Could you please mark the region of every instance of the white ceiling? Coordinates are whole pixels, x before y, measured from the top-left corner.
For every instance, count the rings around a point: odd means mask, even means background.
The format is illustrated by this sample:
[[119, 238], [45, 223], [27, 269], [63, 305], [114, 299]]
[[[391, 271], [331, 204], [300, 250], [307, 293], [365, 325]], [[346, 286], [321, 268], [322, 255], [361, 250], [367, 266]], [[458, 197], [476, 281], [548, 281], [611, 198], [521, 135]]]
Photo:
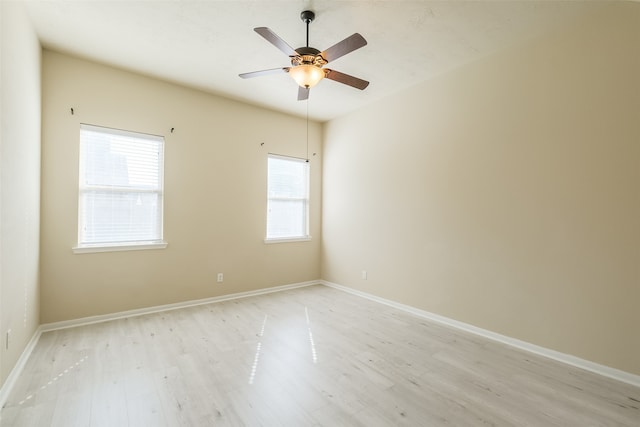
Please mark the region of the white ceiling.
[[298, 15], [307, 8], [316, 12], [316, 18], [310, 28], [310, 45], [322, 51], [357, 31], [364, 36], [368, 45], [334, 61], [327, 67], [371, 81], [363, 92], [327, 79], [311, 90], [308, 107], [310, 117], [321, 122], [334, 118], [465, 63], [548, 32], [595, 9], [601, 2], [567, 1], [340, 1], [271, 1], [259, 0], [237, 1], [74, 1], [26, 1], [28, 11], [43, 46], [250, 103], [301, 116], [306, 115], [307, 103], [297, 101], [297, 86], [286, 73], [244, 80], [238, 77], [238, 73], [288, 66], [289, 58], [253, 31], [254, 27], [267, 26], [294, 48], [305, 46], [305, 26]]

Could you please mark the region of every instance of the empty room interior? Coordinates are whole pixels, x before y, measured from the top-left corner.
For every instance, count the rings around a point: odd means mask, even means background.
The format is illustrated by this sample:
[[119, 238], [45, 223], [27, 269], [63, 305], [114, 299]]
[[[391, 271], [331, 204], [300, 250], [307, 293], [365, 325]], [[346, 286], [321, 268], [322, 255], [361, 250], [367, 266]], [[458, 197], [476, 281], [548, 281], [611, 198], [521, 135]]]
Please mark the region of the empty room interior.
[[0, 85], [0, 385], [0, 426], [280, 426], [442, 426], [640, 426], [640, 1], [380, 1], [1, 1]]

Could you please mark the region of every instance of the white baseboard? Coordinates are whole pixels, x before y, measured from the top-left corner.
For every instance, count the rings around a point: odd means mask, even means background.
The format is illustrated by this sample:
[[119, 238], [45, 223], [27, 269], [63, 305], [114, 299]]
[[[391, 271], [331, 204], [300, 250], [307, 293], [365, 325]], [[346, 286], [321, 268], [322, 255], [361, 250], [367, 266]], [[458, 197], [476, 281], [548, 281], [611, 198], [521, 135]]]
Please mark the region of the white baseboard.
[[38, 327], [30, 340], [4, 383], [0, 389], [0, 408], [2, 408], [6, 402], [9, 394], [23, 370], [26, 364], [42, 333], [41, 327]]
[[337, 284], [322, 280], [319, 282], [324, 285], [383, 304], [387, 305], [423, 318], [427, 319], [495, 341], [548, 358], [579, 368], [635, 386], [640, 388], [640, 376], [583, 359], [503, 335], [462, 322], [390, 300], [385, 299], [374, 295]]
[[207, 304], [254, 296], [277, 292], [319, 284], [321, 284], [320, 280], [303, 282], [260, 289], [251, 291], [229, 294], [201, 299], [150, 307], [119, 312], [57, 322], [42, 324], [41, 327], [42, 332], [68, 328], [109, 321], [112, 320], [133, 317], [148, 314], [173, 310]]
[[322, 283], [318, 280], [267, 288], [251, 291], [230, 294], [202, 299], [126, 311], [109, 314], [88, 317], [44, 324], [40, 325], [25, 348], [9, 376], [0, 389], [0, 409], [4, 406], [9, 395], [14, 386], [17, 379], [22, 372], [26, 363], [34, 349], [42, 333], [44, 332], [75, 327], [129, 317], [133, 317], [148, 314], [207, 304], [277, 292], [314, 285]]

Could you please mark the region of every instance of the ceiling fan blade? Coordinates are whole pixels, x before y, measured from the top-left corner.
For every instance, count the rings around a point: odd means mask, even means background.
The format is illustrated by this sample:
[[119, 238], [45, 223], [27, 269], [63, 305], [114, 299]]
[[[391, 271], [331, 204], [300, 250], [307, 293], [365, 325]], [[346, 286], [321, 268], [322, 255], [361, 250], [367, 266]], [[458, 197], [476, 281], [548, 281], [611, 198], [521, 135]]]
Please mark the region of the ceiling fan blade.
[[325, 50], [321, 54], [327, 62], [331, 62], [355, 50], [367, 45], [367, 41], [358, 33], [354, 33], [354, 34], [341, 41]]
[[266, 27], [257, 27], [253, 29], [256, 32], [284, 53], [289, 56], [293, 56], [297, 55], [294, 49], [290, 46], [282, 39], [271, 30]]
[[309, 88], [305, 88], [300, 86], [298, 86], [298, 101], [300, 101], [307, 100], [309, 96], [310, 90]]
[[333, 70], [325, 69], [325, 78], [327, 78], [353, 87], [358, 89], [363, 90], [369, 85], [369, 82], [355, 77], [350, 75]]
[[243, 79], [256, 77], [273, 74], [276, 74], [289, 71], [290, 67], [285, 67], [283, 68], [277, 68], [258, 71], [250, 72], [239, 74], [239, 77], [243, 78]]

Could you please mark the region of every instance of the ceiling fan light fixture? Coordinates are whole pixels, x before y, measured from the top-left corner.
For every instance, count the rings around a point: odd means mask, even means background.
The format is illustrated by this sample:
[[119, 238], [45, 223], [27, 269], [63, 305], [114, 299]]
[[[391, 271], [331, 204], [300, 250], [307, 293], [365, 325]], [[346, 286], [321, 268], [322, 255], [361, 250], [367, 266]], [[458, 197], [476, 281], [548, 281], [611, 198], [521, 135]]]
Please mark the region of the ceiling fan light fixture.
[[313, 87], [319, 83], [325, 76], [324, 70], [317, 66], [309, 64], [303, 64], [295, 66], [289, 69], [289, 73], [296, 83], [300, 86], [308, 89]]
[[309, 45], [309, 25], [314, 19], [316, 14], [312, 11], [306, 10], [301, 13], [300, 17], [306, 25], [306, 46], [294, 49], [270, 29], [266, 27], [257, 27], [253, 30], [289, 57], [292, 66], [239, 74], [242, 79], [284, 72], [291, 74], [292, 79], [298, 84], [298, 101], [308, 100], [310, 90], [324, 78], [362, 90], [368, 86], [369, 82], [335, 70], [322, 68], [324, 65], [366, 45], [366, 40], [359, 33], [355, 33], [325, 50], [321, 51]]

